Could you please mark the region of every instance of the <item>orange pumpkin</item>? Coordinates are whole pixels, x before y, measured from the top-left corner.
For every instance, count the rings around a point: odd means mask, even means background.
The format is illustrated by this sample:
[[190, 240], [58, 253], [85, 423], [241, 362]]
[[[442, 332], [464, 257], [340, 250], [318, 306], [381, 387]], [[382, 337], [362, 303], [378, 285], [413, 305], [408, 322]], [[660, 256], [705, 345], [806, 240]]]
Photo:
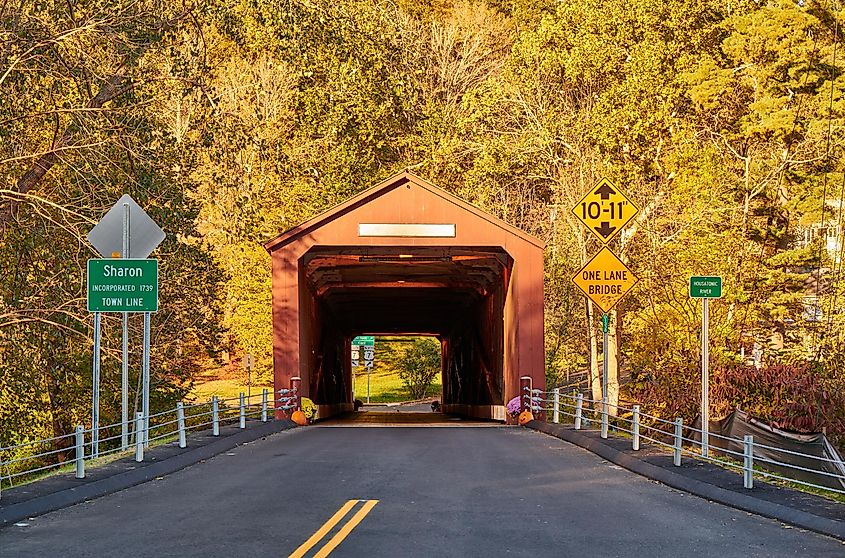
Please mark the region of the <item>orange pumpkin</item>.
[[306, 415], [300, 410], [295, 410], [291, 416], [291, 420], [297, 424], [297, 425], [302, 426], [307, 425], [308, 421]]
[[528, 410], [524, 410], [519, 414], [518, 421], [519, 425], [525, 425], [530, 422], [534, 420], [533, 414]]

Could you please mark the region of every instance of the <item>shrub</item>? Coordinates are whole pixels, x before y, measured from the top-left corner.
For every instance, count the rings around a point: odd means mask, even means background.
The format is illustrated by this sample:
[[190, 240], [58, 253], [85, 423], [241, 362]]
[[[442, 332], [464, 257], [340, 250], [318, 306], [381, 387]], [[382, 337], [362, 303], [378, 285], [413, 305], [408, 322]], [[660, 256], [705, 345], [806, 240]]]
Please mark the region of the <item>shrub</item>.
[[737, 406], [753, 416], [780, 428], [801, 432], [818, 432], [825, 429], [840, 436], [845, 433], [845, 397], [841, 390], [830, 391], [819, 367], [804, 364], [796, 366], [790, 365], [776, 365], [758, 369], [752, 366], [733, 366], [718, 370], [714, 375], [711, 385], [711, 398], [715, 404], [713, 410], [725, 415]]
[[[824, 430], [841, 446], [845, 441], [845, 392], [834, 378], [820, 367], [806, 363], [797, 365], [775, 365], [758, 369], [752, 366], [735, 365], [719, 367], [712, 371], [710, 389], [711, 419], [721, 418], [738, 408], [763, 421], [783, 429], [799, 432], [818, 432]], [[641, 371], [632, 377], [632, 381], [627, 387], [630, 396], [642, 404], [644, 412], [668, 419], [679, 416], [690, 422], [700, 413], [700, 369], [696, 363], [657, 370]]]
[[440, 345], [436, 340], [429, 338], [414, 339], [413, 345], [405, 351], [397, 361], [399, 375], [406, 387], [412, 399], [421, 399], [426, 397], [427, 391], [436, 376], [441, 370], [441, 364]]

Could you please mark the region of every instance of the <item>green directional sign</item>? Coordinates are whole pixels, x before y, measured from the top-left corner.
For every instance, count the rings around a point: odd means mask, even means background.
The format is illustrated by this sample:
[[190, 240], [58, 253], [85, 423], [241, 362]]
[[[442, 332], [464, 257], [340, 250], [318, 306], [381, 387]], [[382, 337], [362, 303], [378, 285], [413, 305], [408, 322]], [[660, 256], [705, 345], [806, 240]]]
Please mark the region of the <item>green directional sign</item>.
[[374, 336], [356, 336], [352, 341], [351, 345], [358, 346], [370, 346], [370, 347], [374, 346]]
[[689, 296], [692, 298], [722, 298], [722, 278], [717, 276], [694, 276], [690, 277], [689, 288]]
[[158, 308], [158, 261], [154, 259], [88, 259], [87, 290], [88, 294], [87, 303], [88, 310], [92, 312], [156, 312]]

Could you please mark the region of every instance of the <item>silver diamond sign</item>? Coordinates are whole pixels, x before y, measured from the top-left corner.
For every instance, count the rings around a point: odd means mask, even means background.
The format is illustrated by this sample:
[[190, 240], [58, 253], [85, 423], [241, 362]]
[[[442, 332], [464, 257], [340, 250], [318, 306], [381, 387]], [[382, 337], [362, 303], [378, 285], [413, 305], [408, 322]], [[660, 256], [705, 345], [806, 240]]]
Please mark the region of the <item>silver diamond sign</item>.
[[[103, 257], [110, 258], [147, 258], [152, 252], [165, 238], [165, 233], [128, 194], [124, 194], [104, 216], [100, 221], [88, 234], [88, 240]], [[129, 209], [129, 254], [122, 254], [122, 244], [124, 203]]]

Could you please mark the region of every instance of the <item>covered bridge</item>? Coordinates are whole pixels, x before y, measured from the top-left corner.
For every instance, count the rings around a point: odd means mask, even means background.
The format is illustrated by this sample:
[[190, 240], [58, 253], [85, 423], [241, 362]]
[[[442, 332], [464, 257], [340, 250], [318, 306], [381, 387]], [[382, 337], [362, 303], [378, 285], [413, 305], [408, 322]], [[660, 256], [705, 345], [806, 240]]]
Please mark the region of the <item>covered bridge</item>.
[[519, 393], [519, 376], [532, 376], [535, 387], [544, 387], [544, 305], [543, 244], [538, 240], [406, 171], [386, 180], [306, 222], [283, 233], [264, 245], [272, 257], [272, 301], [275, 390], [287, 387], [292, 376], [302, 377], [302, 393], [318, 403], [320, 418], [353, 409], [350, 342], [357, 335], [431, 335], [440, 340], [442, 351], [442, 411], [483, 418], [505, 419], [504, 404]]

